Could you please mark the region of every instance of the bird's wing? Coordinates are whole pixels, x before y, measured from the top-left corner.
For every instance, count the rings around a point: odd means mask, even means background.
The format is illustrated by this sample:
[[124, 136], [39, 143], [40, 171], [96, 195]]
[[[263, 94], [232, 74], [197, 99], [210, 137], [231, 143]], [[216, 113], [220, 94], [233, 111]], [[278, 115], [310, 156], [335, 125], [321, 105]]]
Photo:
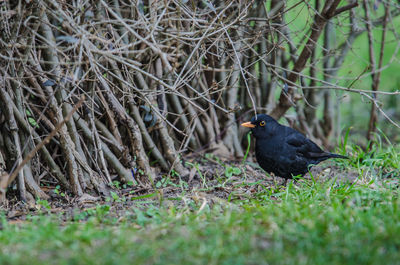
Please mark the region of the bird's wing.
[[295, 149], [296, 153], [307, 158], [318, 158], [326, 156], [326, 152], [325, 152], [316, 144], [299, 132], [292, 129], [286, 138], [286, 143], [290, 146]]

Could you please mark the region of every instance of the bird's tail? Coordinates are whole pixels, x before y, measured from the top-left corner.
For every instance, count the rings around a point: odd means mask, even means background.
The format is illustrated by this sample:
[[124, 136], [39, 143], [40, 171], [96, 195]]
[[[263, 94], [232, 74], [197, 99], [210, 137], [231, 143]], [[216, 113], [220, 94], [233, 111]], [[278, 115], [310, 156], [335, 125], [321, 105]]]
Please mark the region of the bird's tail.
[[330, 158], [336, 158], [349, 159], [349, 157], [337, 154], [331, 153], [329, 155]]

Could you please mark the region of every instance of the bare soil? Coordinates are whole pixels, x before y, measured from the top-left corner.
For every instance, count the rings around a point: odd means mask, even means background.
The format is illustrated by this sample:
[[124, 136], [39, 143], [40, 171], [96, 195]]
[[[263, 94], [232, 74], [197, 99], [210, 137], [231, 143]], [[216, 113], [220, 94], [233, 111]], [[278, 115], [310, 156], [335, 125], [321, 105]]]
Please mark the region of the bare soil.
[[[211, 205], [215, 203], [229, 203], [234, 200], [252, 199], [257, 193], [262, 193], [271, 189], [277, 191], [286, 185], [286, 181], [281, 178], [268, 175], [254, 163], [248, 163], [244, 165], [238, 161], [221, 162], [221, 161], [203, 160], [195, 161], [197, 166], [192, 168], [189, 175], [181, 178], [177, 177], [168, 178], [161, 176], [154, 180], [154, 184], [147, 187], [121, 185], [119, 188], [110, 189], [110, 196], [98, 196], [94, 194], [85, 194], [80, 197], [71, 197], [68, 193], [61, 195], [61, 191], [55, 194], [56, 187], [49, 186], [44, 189], [51, 198], [46, 201], [21, 202], [16, 197], [11, 195], [7, 204], [1, 208], [5, 210], [7, 220], [12, 223], [24, 222], [30, 216], [41, 214], [55, 214], [59, 216], [61, 221], [67, 221], [76, 220], [76, 215], [84, 211], [94, 209], [99, 205], [110, 205], [110, 214], [120, 219], [133, 207], [164, 206], [168, 207], [170, 205], [184, 206], [190, 201]], [[330, 160], [313, 167], [302, 179], [294, 181], [294, 186], [303, 181], [324, 181], [335, 178], [338, 183], [348, 182], [353, 183], [354, 181], [363, 182], [369, 181], [358, 178], [358, 173], [341, 167]], [[242, 173], [230, 176], [226, 176], [225, 172], [227, 167], [238, 168]]]

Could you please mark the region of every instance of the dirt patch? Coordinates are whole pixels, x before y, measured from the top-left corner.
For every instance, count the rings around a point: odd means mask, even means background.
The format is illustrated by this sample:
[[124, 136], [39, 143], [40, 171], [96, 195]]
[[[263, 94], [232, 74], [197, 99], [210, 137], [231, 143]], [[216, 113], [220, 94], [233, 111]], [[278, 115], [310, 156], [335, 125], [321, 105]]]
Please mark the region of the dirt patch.
[[[144, 187], [121, 185], [111, 190], [109, 196], [103, 198], [93, 194], [85, 194], [79, 198], [70, 196], [59, 191], [56, 192], [56, 187], [48, 187], [46, 190], [51, 199], [44, 201], [35, 201], [27, 203], [20, 202], [14, 197], [9, 199], [8, 205], [3, 206], [7, 220], [17, 223], [26, 220], [29, 216], [41, 214], [58, 214], [63, 221], [76, 220], [77, 216], [84, 212], [97, 211], [99, 206], [106, 205], [109, 209], [109, 213], [117, 218], [124, 216], [130, 210], [135, 207], [144, 208], [151, 206], [165, 206], [172, 205], [185, 207], [190, 202], [200, 204], [228, 203], [235, 200], [251, 199], [258, 193], [262, 193], [272, 189], [279, 190], [284, 186], [286, 181], [281, 178], [268, 175], [254, 163], [248, 163], [244, 165], [240, 162], [204, 161], [191, 161], [192, 168], [189, 175], [185, 177], [176, 176], [168, 178], [161, 176], [154, 180], [154, 186]], [[295, 181], [293, 185], [298, 185], [299, 182], [313, 179], [317, 181], [324, 181], [334, 178], [341, 183], [345, 182], [364, 181], [359, 177], [358, 173], [339, 166], [333, 162], [328, 162], [312, 167], [311, 174], [306, 174], [303, 179]], [[83, 219], [84, 221], [85, 216], [78, 216]]]

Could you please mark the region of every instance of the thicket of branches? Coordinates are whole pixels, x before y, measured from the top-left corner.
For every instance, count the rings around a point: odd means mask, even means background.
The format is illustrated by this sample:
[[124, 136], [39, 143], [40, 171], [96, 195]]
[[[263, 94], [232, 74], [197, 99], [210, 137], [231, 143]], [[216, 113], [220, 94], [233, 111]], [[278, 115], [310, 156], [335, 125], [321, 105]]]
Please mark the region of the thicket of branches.
[[[183, 155], [217, 150], [228, 156], [243, 156], [242, 142], [244, 131], [239, 128], [240, 122], [258, 113], [268, 113], [279, 119], [291, 108], [295, 110], [295, 118], [289, 119], [295, 127], [327, 146], [337, 123], [333, 90], [343, 90], [361, 94], [372, 101], [369, 135], [374, 131], [377, 113], [381, 108], [377, 99], [381, 71], [383, 53], [374, 54], [374, 45], [385, 42], [386, 31], [395, 31], [391, 20], [400, 13], [398, 4], [393, 1], [342, 1], [338, 0], [314, 1], [219, 1], [194, 1], [172, 0], [156, 1], [112, 0], [61, 1], [47, 0], [1, 1], [0, 80], [1, 120], [0, 151], [1, 189], [4, 200], [5, 190], [12, 182], [22, 200], [33, 197], [48, 198], [42, 187], [59, 185], [76, 196], [89, 192], [106, 193], [112, 179], [147, 186], [158, 173], [187, 175], [188, 171], [183, 162]], [[364, 91], [338, 86], [337, 74], [354, 42], [363, 32], [367, 32], [371, 51], [370, 66], [363, 75], [370, 74], [373, 80], [373, 89]], [[313, 15], [303, 39], [291, 31], [289, 25], [297, 21], [287, 17], [287, 12], [301, 5], [302, 11]], [[337, 32], [337, 27], [341, 27], [342, 41], [337, 43], [333, 37]], [[377, 5], [385, 11], [383, 16], [371, 15]], [[382, 28], [380, 39], [373, 35], [373, 28]], [[322, 109], [322, 117], [317, 115], [318, 109]], [[16, 171], [17, 166], [22, 164], [22, 170]]]

